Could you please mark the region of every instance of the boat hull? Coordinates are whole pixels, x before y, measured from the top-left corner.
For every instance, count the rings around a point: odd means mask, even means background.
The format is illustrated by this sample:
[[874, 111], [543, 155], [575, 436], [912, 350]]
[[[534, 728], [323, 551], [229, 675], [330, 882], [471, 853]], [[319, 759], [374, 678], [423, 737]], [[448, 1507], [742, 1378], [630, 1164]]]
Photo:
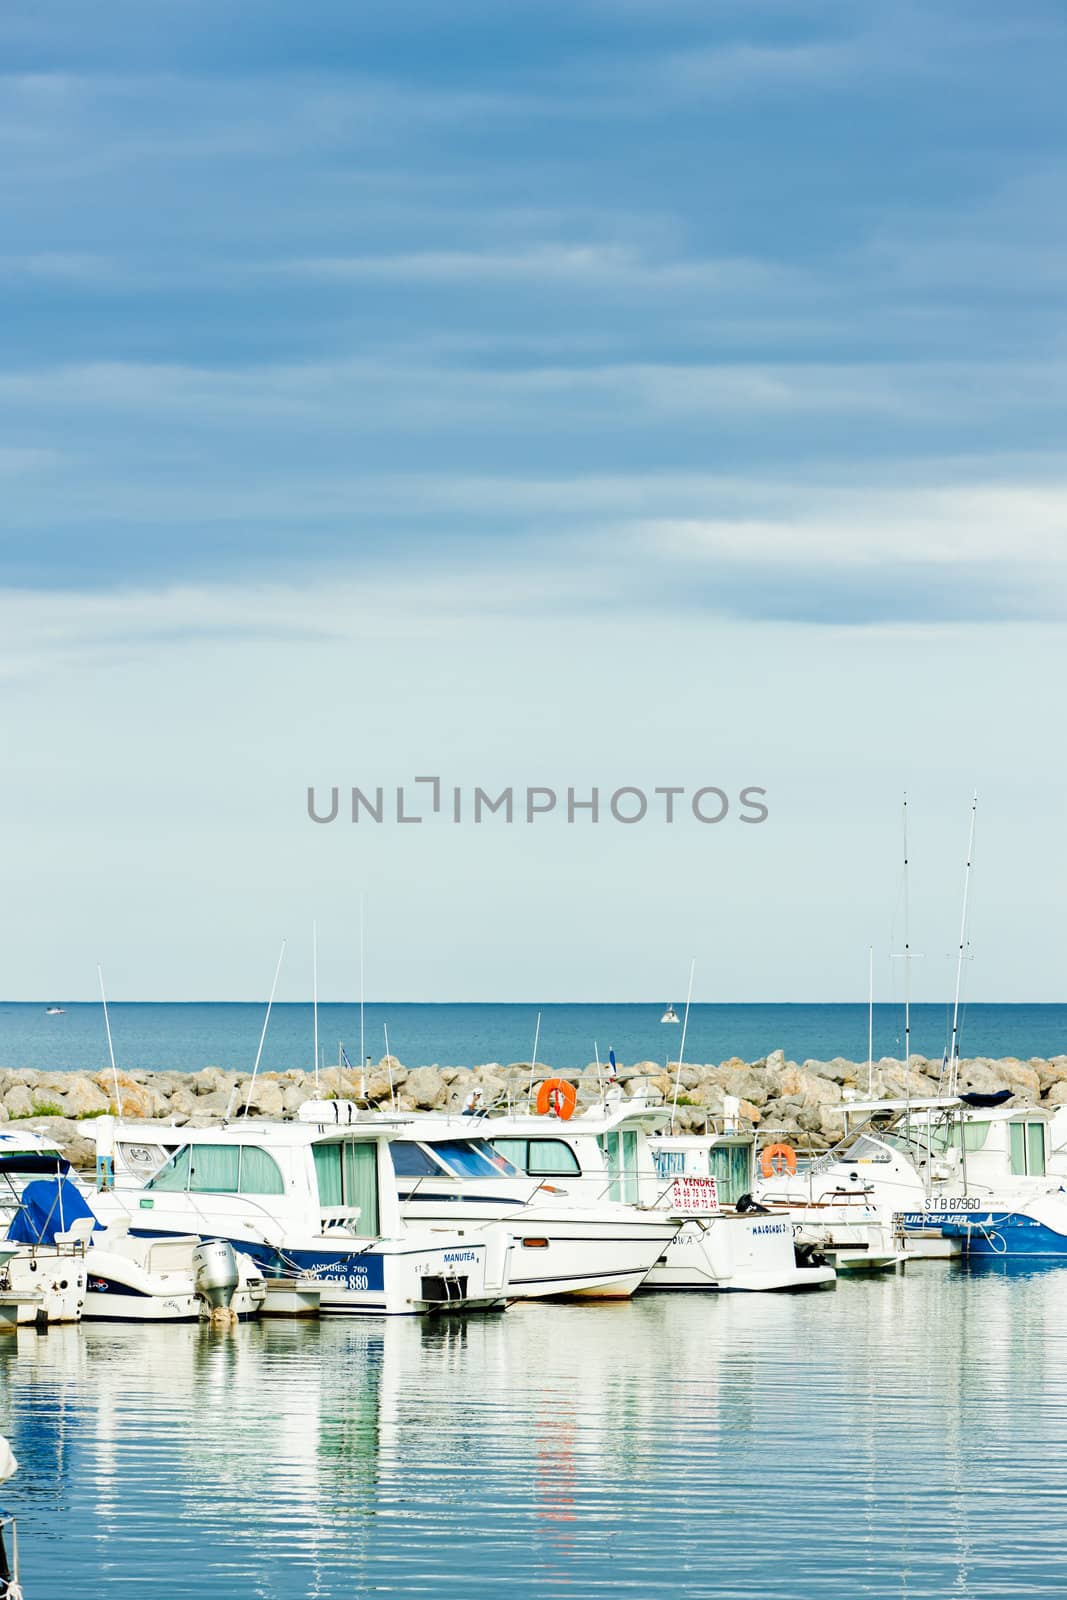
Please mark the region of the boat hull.
[[413, 1222], [476, 1228], [511, 1239], [508, 1294], [511, 1299], [630, 1298], [678, 1231], [678, 1221], [664, 1214], [621, 1205], [593, 1210], [567, 1206], [520, 1206], [500, 1220], [490, 1223], [472, 1207], [468, 1212], [461, 1202], [450, 1204], [447, 1213], [430, 1211], [428, 1202], [406, 1202], [403, 1214]]
[[642, 1287], [649, 1290], [698, 1290], [720, 1292], [779, 1292], [832, 1286], [836, 1277], [829, 1266], [799, 1266], [795, 1257], [793, 1224], [787, 1220], [759, 1214], [724, 1215], [686, 1223], [649, 1272]]

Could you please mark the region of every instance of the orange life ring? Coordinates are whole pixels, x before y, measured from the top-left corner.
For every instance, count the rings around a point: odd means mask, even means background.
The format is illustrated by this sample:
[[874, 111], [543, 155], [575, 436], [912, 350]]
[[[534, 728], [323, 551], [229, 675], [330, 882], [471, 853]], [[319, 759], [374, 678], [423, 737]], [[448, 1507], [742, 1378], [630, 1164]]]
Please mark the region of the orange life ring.
[[572, 1084], [560, 1078], [552, 1078], [541, 1083], [538, 1089], [536, 1100], [536, 1110], [539, 1115], [552, 1114], [566, 1121], [573, 1116], [577, 1102], [577, 1090]]
[[761, 1155], [761, 1173], [766, 1178], [780, 1176], [787, 1171], [792, 1176], [797, 1170], [797, 1157], [793, 1147], [785, 1143], [775, 1143], [764, 1148]]

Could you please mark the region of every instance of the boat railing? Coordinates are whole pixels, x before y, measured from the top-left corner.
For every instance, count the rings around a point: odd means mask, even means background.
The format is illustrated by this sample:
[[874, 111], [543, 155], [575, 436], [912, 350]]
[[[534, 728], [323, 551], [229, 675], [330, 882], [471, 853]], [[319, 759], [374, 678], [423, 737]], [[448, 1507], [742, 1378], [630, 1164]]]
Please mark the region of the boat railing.
[[14, 1517], [0, 1507], [0, 1600], [22, 1600], [22, 1591], [19, 1572], [19, 1558], [17, 1524]]

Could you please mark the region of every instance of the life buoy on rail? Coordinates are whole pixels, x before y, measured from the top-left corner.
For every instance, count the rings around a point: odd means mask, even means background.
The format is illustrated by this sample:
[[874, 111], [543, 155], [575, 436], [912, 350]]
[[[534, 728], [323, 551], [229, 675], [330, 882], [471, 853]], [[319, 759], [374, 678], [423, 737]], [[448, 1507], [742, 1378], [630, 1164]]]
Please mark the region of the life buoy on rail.
[[539, 1115], [552, 1114], [566, 1121], [573, 1116], [577, 1102], [577, 1091], [571, 1083], [559, 1078], [552, 1078], [541, 1083], [538, 1089], [536, 1099], [536, 1110]]
[[764, 1148], [761, 1154], [761, 1173], [766, 1178], [780, 1176], [787, 1171], [792, 1176], [797, 1170], [797, 1157], [793, 1147], [785, 1143], [775, 1143]]

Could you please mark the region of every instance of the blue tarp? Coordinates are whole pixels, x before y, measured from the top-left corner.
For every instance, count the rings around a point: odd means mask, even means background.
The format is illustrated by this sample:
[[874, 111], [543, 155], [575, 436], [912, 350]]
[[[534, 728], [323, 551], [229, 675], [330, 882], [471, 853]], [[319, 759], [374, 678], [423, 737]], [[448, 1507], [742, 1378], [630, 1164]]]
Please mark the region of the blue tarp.
[[20, 1198], [20, 1206], [7, 1231], [8, 1241], [30, 1244], [52, 1244], [56, 1233], [69, 1229], [73, 1222], [81, 1218], [93, 1218], [96, 1228], [102, 1228], [80, 1190], [67, 1178], [35, 1180], [26, 1185]]

